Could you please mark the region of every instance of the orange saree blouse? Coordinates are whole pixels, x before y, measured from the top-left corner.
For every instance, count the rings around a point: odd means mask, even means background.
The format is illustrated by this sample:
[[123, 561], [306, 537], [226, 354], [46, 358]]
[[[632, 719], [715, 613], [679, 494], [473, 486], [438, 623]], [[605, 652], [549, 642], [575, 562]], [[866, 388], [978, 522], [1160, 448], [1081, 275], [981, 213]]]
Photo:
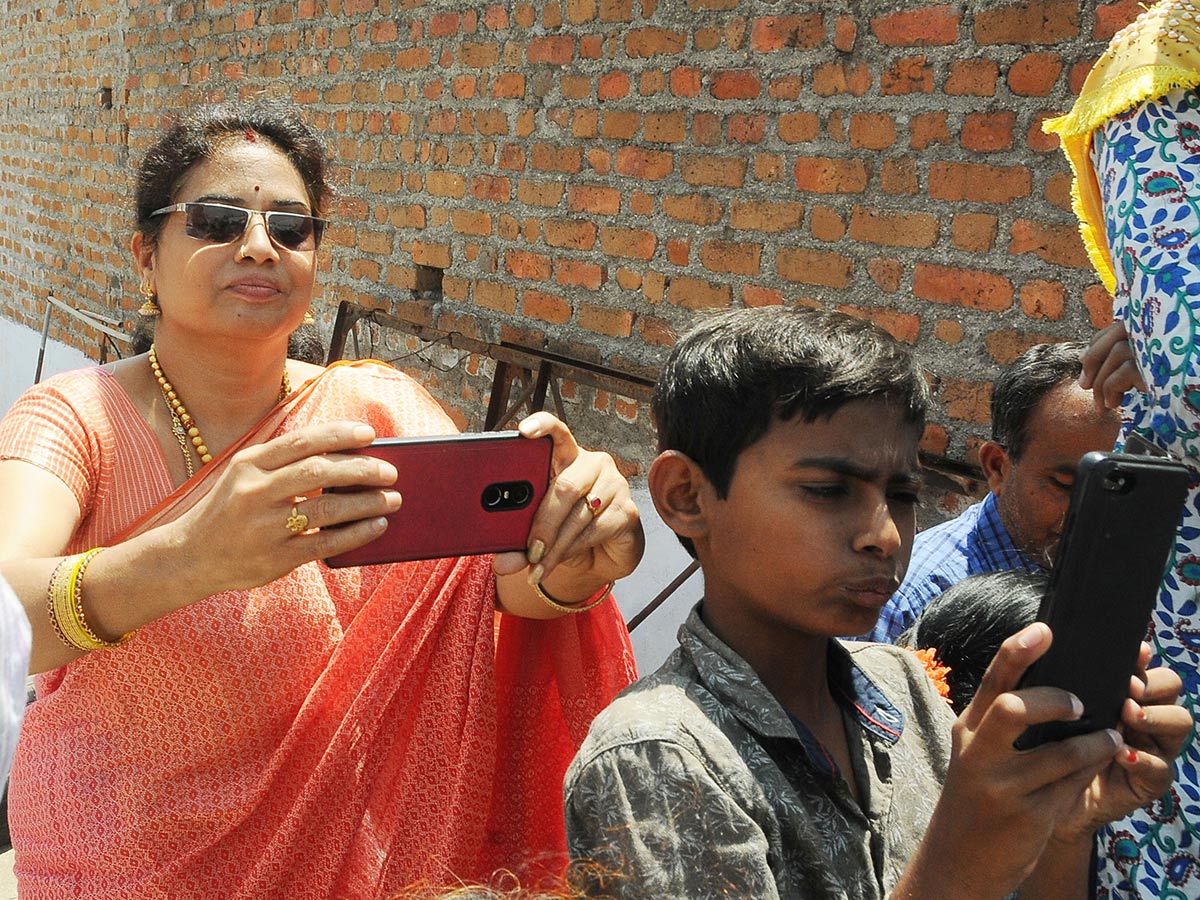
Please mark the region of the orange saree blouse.
[[[563, 773], [592, 718], [635, 674], [627, 633], [612, 600], [591, 612], [545, 622], [497, 614], [490, 556], [336, 570], [314, 561], [263, 587], [214, 595], [148, 624], [119, 649], [95, 652], [38, 679], [38, 698], [28, 711], [11, 778], [9, 810], [22, 898], [382, 898], [410, 882], [487, 881], [496, 869], [510, 869], [528, 881], [560, 875], [566, 858], [560, 798]], [[67, 552], [115, 543], [182, 513], [210, 488], [236, 445], [173, 493], [158, 444], [116, 381], [101, 368], [60, 375], [28, 391], [0, 424], [0, 457], [23, 459], [57, 474], [75, 493], [84, 516]], [[381, 436], [450, 432], [454, 425], [414, 381], [378, 363], [337, 364], [294, 394], [237, 445], [244, 446], [314, 422], [367, 420]]]

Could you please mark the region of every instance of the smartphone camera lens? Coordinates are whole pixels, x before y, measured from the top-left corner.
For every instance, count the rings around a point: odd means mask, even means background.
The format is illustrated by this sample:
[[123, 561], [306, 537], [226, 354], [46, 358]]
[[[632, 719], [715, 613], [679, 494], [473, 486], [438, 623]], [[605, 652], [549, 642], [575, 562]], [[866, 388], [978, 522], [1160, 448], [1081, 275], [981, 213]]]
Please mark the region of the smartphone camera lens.
[[527, 482], [519, 482], [511, 486], [509, 493], [509, 498], [514, 507], [521, 507], [528, 503], [532, 494], [532, 486]]
[[482, 497], [482, 503], [485, 508], [494, 509], [498, 507], [504, 500], [504, 491], [500, 484], [493, 484], [485, 488]]

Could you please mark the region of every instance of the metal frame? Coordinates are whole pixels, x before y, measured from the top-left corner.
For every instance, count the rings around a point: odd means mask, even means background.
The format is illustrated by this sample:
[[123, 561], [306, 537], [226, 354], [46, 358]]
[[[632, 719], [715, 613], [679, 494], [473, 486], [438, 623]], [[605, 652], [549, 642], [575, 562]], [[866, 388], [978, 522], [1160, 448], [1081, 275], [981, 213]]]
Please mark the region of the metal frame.
[[84, 309], [77, 309], [51, 295], [47, 295], [34, 380], [35, 384], [40, 382], [53, 309], [57, 308], [73, 318], [100, 332], [103, 336], [99, 342], [99, 364], [107, 363], [109, 341], [126, 345], [131, 345], [131, 336], [126, 332], [117, 328], [122, 320]]

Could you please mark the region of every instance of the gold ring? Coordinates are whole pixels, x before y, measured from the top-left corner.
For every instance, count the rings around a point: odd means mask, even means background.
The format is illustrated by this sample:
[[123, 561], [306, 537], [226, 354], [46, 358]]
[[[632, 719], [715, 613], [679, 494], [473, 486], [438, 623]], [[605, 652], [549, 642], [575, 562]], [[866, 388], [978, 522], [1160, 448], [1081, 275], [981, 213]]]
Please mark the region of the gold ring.
[[294, 505], [288, 518], [286, 524], [287, 529], [294, 534], [299, 534], [309, 529], [309, 519], [305, 514], [299, 511], [297, 506]]
[[585, 498], [586, 507], [593, 517], [600, 515], [602, 504], [601, 498], [588, 494]]

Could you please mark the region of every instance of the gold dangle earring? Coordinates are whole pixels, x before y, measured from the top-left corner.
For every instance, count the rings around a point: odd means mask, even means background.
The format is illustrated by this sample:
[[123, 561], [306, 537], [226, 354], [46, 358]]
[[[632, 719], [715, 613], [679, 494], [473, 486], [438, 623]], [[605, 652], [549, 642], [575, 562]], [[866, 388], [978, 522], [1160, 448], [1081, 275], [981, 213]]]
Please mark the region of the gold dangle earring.
[[302, 322], [303, 325], [313, 325], [315, 322], [315, 318], [310, 308], [305, 313]]
[[141, 283], [139, 287], [139, 292], [145, 299], [138, 310], [138, 314], [149, 319], [161, 315], [161, 310], [157, 300], [157, 296], [150, 284], [150, 280], [148, 275], [143, 275]]

